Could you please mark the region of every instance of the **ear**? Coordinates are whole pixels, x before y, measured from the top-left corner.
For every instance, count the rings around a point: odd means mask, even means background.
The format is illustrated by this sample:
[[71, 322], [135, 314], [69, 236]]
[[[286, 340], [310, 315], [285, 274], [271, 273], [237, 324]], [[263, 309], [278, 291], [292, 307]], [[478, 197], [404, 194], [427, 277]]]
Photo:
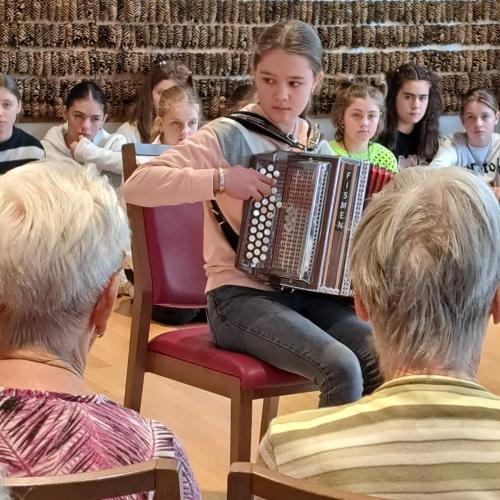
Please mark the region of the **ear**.
[[89, 322], [91, 327], [95, 327], [95, 330], [103, 334], [106, 328], [107, 322], [111, 314], [117, 294], [119, 279], [118, 273], [114, 273], [109, 280], [98, 299], [91, 315]]
[[493, 319], [494, 324], [499, 324], [500, 322], [500, 286], [499, 286], [496, 291], [493, 298], [491, 310], [491, 314]]
[[68, 111], [66, 106], [64, 106], [64, 110], [63, 115], [65, 121], [67, 121], [67, 117]]
[[22, 105], [21, 101], [18, 101], [18, 107], [17, 114], [21, 113], [22, 109]]
[[356, 313], [359, 318], [364, 321], [369, 321], [369, 314], [367, 309], [361, 296], [357, 290], [355, 288], [354, 293], [354, 305]]
[[102, 127], [106, 121], [108, 117], [108, 115], [106, 114], [104, 114], [102, 122], [102, 126], [101, 124]]
[[497, 111], [495, 117], [495, 125], [499, 123], [498, 122], [500, 117], [500, 111]]
[[313, 93], [318, 89], [322, 82], [324, 77], [324, 73], [325, 72], [321, 71], [314, 77], [313, 89]]

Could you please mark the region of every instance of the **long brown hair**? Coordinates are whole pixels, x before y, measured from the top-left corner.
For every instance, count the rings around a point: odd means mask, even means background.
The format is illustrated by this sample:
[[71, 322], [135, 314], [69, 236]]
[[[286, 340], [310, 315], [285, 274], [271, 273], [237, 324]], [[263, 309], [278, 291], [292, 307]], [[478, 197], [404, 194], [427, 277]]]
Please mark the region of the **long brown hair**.
[[152, 94], [153, 88], [160, 82], [164, 80], [171, 80], [180, 85], [193, 86], [193, 81], [192, 74], [188, 67], [181, 63], [173, 60], [167, 60], [155, 65], [146, 76], [142, 85], [138, 92], [136, 99], [129, 112], [129, 116], [128, 121], [137, 126], [142, 142], [147, 143], [151, 143], [151, 137], [150, 133], [155, 116]]
[[410, 63], [401, 66], [397, 69], [387, 75], [387, 80], [388, 90], [386, 102], [387, 114], [387, 124], [385, 129], [378, 141], [392, 151], [394, 151], [396, 147], [398, 135], [398, 118], [396, 106], [396, 98], [401, 88], [405, 82], [411, 80], [415, 81], [420, 80], [426, 81], [430, 84], [428, 103], [427, 109], [422, 119], [415, 126], [418, 141], [417, 152], [418, 156], [427, 160], [431, 160], [437, 152], [439, 146], [438, 137], [438, 128], [439, 120], [442, 104], [441, 89], [438, 76], [433, 72], [422, 66]]

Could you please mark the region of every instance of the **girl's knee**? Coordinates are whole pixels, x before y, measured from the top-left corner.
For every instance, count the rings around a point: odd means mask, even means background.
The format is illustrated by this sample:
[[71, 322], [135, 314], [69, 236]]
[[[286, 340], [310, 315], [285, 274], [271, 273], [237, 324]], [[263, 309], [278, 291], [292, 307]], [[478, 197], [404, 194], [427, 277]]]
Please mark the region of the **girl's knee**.
[[361, 392], [363, 385], [363, 379], [361, 365], [359, 359], [353, 352], [346, 348], [339, 350], [338, 345], [333, 349], [324, 350], [326, 355], [321, 372], [321, 376], [324, 380], [320, 387], [328, 387], [328, 390], [340, 384], [358, 387]]
[[351, 380], [362, 385], [362, 371], [360, 362], [358, 358], [351, 350], [347, 352], [343, 352], [341, 356], [337, 357], [334, 368], [334, 373], [338, 381], [339, 380]]
[[325, 378], [319, 386], [321, 391], [320, 402], [320, 406], [328, 406], [346, 404], [354, 401], [358, 399], [362, 396], [364, 383], [360, 362], [356, 356], [351, 353], [353, 355], [344, 355], [337, 358], [328, 371], [324, 373]]

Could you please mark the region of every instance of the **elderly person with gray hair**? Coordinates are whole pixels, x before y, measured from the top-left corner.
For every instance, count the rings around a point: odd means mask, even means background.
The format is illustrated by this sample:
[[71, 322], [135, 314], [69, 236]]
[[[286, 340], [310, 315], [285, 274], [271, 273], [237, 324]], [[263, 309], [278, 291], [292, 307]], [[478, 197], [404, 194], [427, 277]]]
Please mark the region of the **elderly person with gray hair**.
[[114, 403], [102, 394], [92, 394], [85, 385], [83, 377], [87, 355], [94, 341], [103, 335], [116, 297], [117, 273], [129, 243], [129, 231], [126, 216], [112, 187], [94, 168], [87, 168], [67, 160], [47, 160], [18, 167], [0, 177], [0, 464], [7, 476], [61, 475], [103, 469], [145, 461], [158, 457], [174, 457], [181, 462], [184, 492], [187, 498], [199, 498], [199, 492], [182, 448], [171, 432], [158, 422], [147, 419]]
[[500, 207], [490, 188], [471, 173], [459, 168], [436, 169], [415, 167], [398, 174], [367, 207], [352, 242], [351, 264], [356, 310], [362, 319], [372, 321], [376, 345], [386, 382], [371, 395], [348, 405], [293, 414], [275, 419], [261, 445], [261, 458], [269, 467], [291, 476], [313, 479], [317, 483], [394, 499], [471, 499], [500, 498], [500, 399], [475, 382], [483, 341], [491, 315], [495, 323], [500, 323]]

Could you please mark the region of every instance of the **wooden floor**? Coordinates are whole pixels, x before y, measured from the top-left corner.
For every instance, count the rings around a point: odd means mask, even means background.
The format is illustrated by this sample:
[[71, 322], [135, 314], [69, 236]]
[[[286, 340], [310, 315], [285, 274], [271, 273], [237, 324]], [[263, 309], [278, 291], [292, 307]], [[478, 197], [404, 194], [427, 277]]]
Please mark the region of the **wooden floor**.
[[[229, 464], [229, 401], [225, 398], [149, 374], [146, 378], [141, 414], [157, 419], [169, 427], [178, 437], [183, 444], [206, 500], [225, 499], [226, 480]], [[105, 394], [116, 402], [123, 403], [123, 398], [130, 325], [130, 299], [118, 299], [105, 336], [96, 342], [89, 357], [86, 374], [87, 383], [94, 391]], [[490, 325], [484, 348], [479, 375], [479, 381], [493, 392], [500, 395], [500, 327]], [[312, 393], [304, 395], [281, 397], [279, 414], [317, 407], [318, 393]], [[154, 336], [169, 329], [164, 325], [152, 324], [151, 335]], [[255, 457], [257, 442], [259, 421], [255, 418], [253, 435], [254, 445], [253, 452]], [[257, 401], [254, 405], [254, 412], [258, 417], [262, 403]]]

